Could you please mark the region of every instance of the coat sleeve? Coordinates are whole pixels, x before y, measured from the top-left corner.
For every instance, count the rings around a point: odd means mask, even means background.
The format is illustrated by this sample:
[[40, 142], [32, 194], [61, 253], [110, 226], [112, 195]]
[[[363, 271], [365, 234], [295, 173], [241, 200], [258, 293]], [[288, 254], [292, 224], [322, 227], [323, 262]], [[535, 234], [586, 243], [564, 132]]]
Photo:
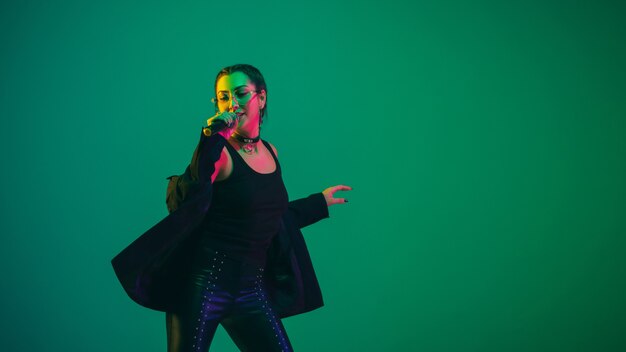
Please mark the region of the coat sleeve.
[[170, 176], [168, 179], [175, 177], [174, 181], [168, 186], [168, 190], [166, 198], [166, 203], [169, 211], [172, 212], [196, 196], [206, 191], [205, 188], [211, 186], [211, 176], [215, 169], [215, 163], [219, 158], [226, 141], [221, 135], [217, 134], [207, 137], [201, 131], [200, 140], [194, 152], [190, 163], [186, 168], [184, 173], [179, 176]]
[[298, 228], [303, 228], [329, 216], [328, 207], [324, 195], [320, 192], [309, 195], [308, 197], [307, 197], [291, 201], [288, 205], [288, 211], [289, 215], [293, 220]]

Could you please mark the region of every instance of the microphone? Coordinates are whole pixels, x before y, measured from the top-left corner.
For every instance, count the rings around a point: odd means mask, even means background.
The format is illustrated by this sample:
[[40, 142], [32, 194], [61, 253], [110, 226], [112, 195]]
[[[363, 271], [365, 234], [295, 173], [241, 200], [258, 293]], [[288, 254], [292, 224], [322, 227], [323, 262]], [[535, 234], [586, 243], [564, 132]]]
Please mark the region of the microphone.
[[[208, 137], [221, 131], [228, 128], [232, 127], [239, 118], [239, 116], [233, 113], [229, 113], [231, 114], [227, 121], [220, 119], [214, 119], [209, 126], [203, 127], [203, 131], [204, 135]], [[219, 113], [215, 115], [216, 117]]]

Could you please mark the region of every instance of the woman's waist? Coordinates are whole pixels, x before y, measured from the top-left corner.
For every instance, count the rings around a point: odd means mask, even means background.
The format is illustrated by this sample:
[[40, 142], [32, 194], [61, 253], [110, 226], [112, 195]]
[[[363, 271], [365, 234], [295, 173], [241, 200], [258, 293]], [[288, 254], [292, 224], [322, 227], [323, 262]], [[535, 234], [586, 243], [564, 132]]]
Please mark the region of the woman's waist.
[[277, 230], [273, 231], [249, 233], [238, 233], [226, 231], [217, 231], [213, 228], [207, 228], [200, 232], [198, 238], [198, 244], [209, 247], [217, 247], [223, 249], [229, 249], [233, 251], [252, 253], [261, 252], [268, 249], [274, 237], [278, 232]]
[[214, 239], [201, 239], [198, 243], [193, 253], [192, 268], [192, 272], [200, 272], [214, 268], [219, 264], [224, 268], [236, 272], [247, 273], [257, 269], [265, 267], [267, 256], [267, 247], [244, 247], [234, 246], [227, 242], [222, 242]]

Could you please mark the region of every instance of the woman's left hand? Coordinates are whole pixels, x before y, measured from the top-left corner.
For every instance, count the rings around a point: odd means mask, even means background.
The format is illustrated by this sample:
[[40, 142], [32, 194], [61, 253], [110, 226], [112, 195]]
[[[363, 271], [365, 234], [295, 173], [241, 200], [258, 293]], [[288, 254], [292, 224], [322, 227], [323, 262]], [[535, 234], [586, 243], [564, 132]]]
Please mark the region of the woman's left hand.
[[343, 185], [336, 185], [338, 186], [334, 186], [327, 188], [323, 191], [322, 192], [325, 198], [328, 207], [334, 204], [344, 203], [348, 202], [348, 200], [344, 198], [334, 198], [333, 196], [335, 192], [339, 191], [343, 191], [352, 190], [352, 187]]

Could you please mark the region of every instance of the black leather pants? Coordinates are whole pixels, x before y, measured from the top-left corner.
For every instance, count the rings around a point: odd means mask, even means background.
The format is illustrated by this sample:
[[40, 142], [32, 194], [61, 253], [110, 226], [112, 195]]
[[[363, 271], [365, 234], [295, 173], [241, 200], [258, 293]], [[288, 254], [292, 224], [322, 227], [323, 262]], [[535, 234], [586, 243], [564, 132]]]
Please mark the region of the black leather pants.
[[275, 315], [267, 296], [263, 279], [263, 266], [239, 261], [229, 258], [223, 253], [204, 246], [196, 257], [189, 277], [188, 284], [184, 289], [184, 298], [179, 311], [166, 313], [168, 352], [208, 351], [215, 332], [220, 323], [241, 351], [292, 351], [291, 344], [279, 317]]

